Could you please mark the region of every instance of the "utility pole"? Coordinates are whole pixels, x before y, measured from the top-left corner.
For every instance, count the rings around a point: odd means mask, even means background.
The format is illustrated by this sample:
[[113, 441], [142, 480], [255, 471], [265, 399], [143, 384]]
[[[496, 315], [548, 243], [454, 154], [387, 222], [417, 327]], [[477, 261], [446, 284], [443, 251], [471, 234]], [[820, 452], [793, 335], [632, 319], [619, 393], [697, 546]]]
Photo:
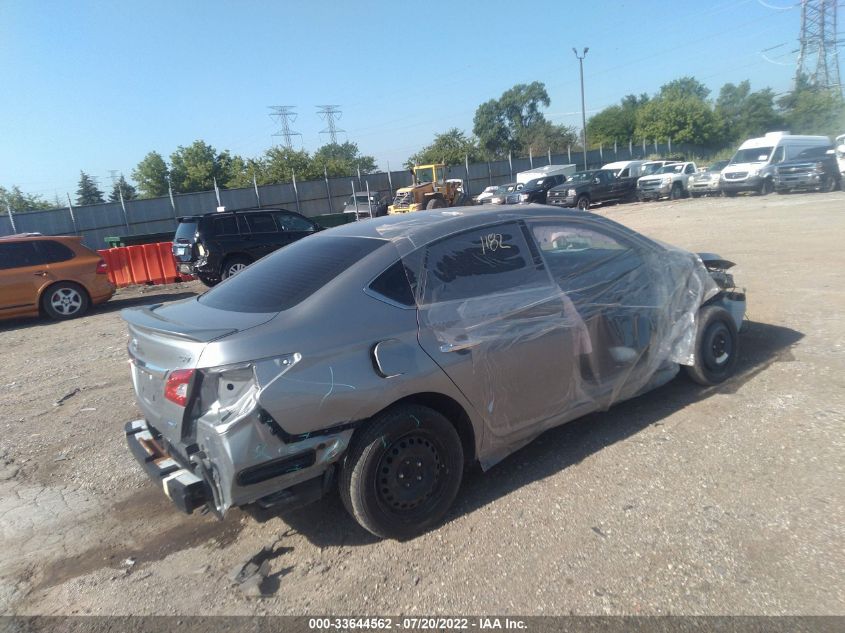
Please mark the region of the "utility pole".
[[272, 111], [269, 116], [277, 118], [282, 130], [273, 134], [273, 136], [281, 136], [284, 140], [284, 144], [288, 149], [292, 149], [292, 137], [296, 136], [302, 137], [301, 133], [292, 130], [290, 124], [296, 120], [297, 115], [294, 111], [294, 106], [269, 106]]
[[584, 169], [587, 170], [587, 141], [586, 118], [584, 86], [583, 61], [588, 51], [588, 47], [584, 47], [582, 55], [579, 56], [577, 51], [573, 46], [572, 50], [576, 57], [579, 61], [581, 93], [582, 111], [582, 127], [583, 139], [584, 161]]
[[337, 144], [337, 133], [346, 131], [336, 127], [336, 120], [342, 119], [342, 113], [339, 105], [318, 105], [318, 114], [321, 119], [325, 120], [327, 124], [326, 128], [320, 131], [320, 134], [329, 134], [331, 144]]
[[841, 94], [842, 90], [839, 67], [838, 48], [844, 42], [838, 38], [837, 25], [837, 0], [801, 0], [801, 29], [799, 37], [800, 46], [795, 78], [796, 86], [802, 75], [807, 77], [811, 84], [826, 89], [835, 90]]

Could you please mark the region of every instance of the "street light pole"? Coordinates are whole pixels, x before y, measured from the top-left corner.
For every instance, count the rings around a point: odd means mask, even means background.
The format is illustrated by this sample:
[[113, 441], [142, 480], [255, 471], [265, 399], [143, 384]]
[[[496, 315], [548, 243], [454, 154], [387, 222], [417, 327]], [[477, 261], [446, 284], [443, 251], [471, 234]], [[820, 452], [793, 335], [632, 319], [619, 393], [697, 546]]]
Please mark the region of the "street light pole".
[[589, 50], [588, 47], [584, 47], [582, 55], [579, 56], [577, 50], [573, 47], [573, 52], [579, 61], [582, 109], [582, 124], [583, 140], [584, 162], [584, 169], [587, 170], [587, 135], [585, 109], [584, 85], [583, 66], [583, 60]]

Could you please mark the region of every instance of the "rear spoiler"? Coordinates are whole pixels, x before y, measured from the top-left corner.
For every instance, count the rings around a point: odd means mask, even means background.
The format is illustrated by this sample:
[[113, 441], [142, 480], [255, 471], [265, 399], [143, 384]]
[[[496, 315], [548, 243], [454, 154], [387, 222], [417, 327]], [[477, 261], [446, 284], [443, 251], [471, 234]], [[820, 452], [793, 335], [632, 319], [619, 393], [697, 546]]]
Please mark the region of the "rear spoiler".
[[139, 308], [128, 308], [120, 311], [121, 318], [131, 325], [142, 330], [150, 331], [180, 339], [206, 343], [238, 331], [237, 328], [203, 328], [180, 322], [176, 322], [162, 317], [154, 312], [164, 304], [160, 303]]

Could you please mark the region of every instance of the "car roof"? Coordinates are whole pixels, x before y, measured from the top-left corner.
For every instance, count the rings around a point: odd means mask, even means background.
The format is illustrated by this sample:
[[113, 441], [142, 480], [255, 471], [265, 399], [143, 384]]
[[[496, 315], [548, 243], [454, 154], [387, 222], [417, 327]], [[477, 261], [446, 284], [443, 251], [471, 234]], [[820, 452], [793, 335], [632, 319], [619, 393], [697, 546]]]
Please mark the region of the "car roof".
[[40, 233], [22, 233], [5, 236], [0, 236], [0, 241], [6, 242], [23, 241], [31, 241], [52, 240], [76, 242], [81, 242], [82, 238], [83, 237], [70, 235], [61, 235], [57, 236], [49, 235], [44, 235]]
[[234, 209], [222, 211], [213, 211], [197, 214], [182, 216], [178, 218], [180, 221], [213, 216], [220, 216], [232, 213], [236, 213], [240, 214], [257, 212], [278, 211], [282, 211], [299, 215], [301, 214], [293, 210], [278, 206], [272, 206], [268, 207], [252, 208], [238, 209]]
[[323, 231], [307, 239], [319, 239], [323, 237], [352, 237], [385, 239], [406, 238], [416, 245], [421, 245], [457, 232], [500, 222], [538, 218], [568, 219], [593, 222], [629, 234], [639, 235], [626, 227], [604, 217], [575, 210], [567, 210], [546, 205], [531, 204], [527, 205], [494, 205], [495, 209], [479, 208], [478, 206], [462, 207], [440, 210], [429, 210], [390, 215], [361, 222], [354, 222]]

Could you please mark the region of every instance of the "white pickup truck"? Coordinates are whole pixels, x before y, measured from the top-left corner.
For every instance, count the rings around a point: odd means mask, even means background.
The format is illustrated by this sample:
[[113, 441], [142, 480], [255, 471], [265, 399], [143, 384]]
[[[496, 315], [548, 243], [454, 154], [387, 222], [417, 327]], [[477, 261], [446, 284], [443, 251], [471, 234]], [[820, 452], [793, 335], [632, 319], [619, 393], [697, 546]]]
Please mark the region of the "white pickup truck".
[[689, 184], [691, 179], [698, 170], [694, 162], [677, 162], [667, 164], [651, 175], [640, 177], [637, 183], [637, 196], [640, 201], [651, 200], [656, 200], [667, 197], [673, 200], [689, 196]]

